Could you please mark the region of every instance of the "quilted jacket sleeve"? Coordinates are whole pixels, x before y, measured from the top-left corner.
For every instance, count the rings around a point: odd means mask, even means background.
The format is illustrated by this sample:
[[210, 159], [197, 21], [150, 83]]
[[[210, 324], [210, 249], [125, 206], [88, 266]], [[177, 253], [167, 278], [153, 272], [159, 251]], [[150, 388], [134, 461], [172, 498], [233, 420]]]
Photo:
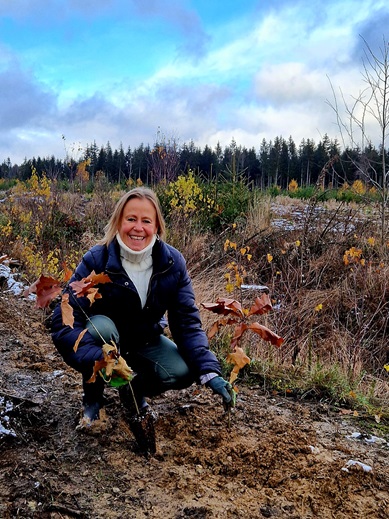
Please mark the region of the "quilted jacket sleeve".
[[[53, 313], [52, 324], [52, 339], [57, 349], [67, 363], [75, 369], [83, 373], [91, 373], [95, 361], [102, 358], [102, 352], [101, 345], [96, 344], [89, 332], [86, 332], [81, 341], [76, 352], [74, 352], [74, 346], [80, 334], [86, 328], [86, 316], [88, 315], [90, 306], [89, 302], [86, 297], [77, 298], [69, 286], [66, 291], [69, 293], [69, 302], [73, 309], [74, 319], [74, 328], [63, 325], [60, 303], [58, 304]], [[70, 282], [82, 279], [90, 274], [93, 270], [97, 273], [98, 265], [95, 264], [93, 252], [88, 251], [77, 268]]]
[[221, 374], [221, 367], [214, 353], [210, 351], [207, 337], [202, 325], [199, 311], [195, 301], [195, 297], [192, 283], [187, 270], [184, 258], [180, 255], [174, 259], [179, 272], [177, 285], [176, 300], [169, 306], [168, 313], [169, 326], [174, 340], [183, 356], [199, 378], [201, 375], [212, 372]]

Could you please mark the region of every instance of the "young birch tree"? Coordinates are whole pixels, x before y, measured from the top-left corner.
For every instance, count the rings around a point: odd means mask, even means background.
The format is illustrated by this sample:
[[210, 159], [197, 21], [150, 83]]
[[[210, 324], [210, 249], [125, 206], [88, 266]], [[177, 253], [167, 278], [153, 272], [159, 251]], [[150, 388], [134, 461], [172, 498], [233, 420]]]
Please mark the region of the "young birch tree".
[[[331, 84], [334, 99], [334, 103], [329, 103], [336, 113], [337, 121], [344, 147], [347, 149], [347, 143], [350, 143], [352, 148], [361, 150], [355, 157], [350, 154], [349, 159], [359, 173], [360, 177], [370, 185], [375, 187], [380, 196], [380, 201], [379, 205], [381, 229], [381, 240], [384, 244], [387, 233], [387, 209], [389, 197], [388, 183], [389, 175], [387, 168], [386, 151], [389, 132], [389, 44], [383, 36], [383, 44], [376, 53], [363, 37], [364, 47], [364, 54], [362, 76], [365, 87], [357, 97], [352, 97], [352, 102], [348, 103], [341, 91], [340, 93], [346, 116], [341, 116], [336, 94]], [[370, 151], [375, 148], [371, 134], [373, 132], [379, 135], [378, 142], [379, 151], [376, 158], [372, 158]]]

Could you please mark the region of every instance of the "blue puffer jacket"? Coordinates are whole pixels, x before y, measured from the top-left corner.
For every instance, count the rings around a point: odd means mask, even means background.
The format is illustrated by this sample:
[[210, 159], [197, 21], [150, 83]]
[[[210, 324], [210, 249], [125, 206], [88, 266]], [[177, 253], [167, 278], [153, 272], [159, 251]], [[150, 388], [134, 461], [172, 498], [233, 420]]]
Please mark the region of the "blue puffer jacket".
[[131, 366], [131, 351], [141, 349], [144, 344], [163, 332], [160, 323], [167, 311], [169, 326], [173, 339], [197, 380], [200, 375], [212, 372], [220, 373], [220, 366], [215, 356], [209, 349], [207, 337], [201, 326], [199, 311], [196, 305], [192, 286], [182, 254], [171, 246], [159, 240], [155, 244], [152, 251], [153, 263], [153, 272], [150, 282], [146, 304], [143, 309], [135, 287], [121, 265], [118, 242], [115, 238], [108, 247], [104, 245], [96, 245], [86, 253], [70, 281], [79, 280], [88, 276], [91, 272], [107, 274], [112, 282], [99, 285], [99, 291], [102, 297], [91, 305], [86, 297], [77, 298], [71, 294], [68, 302], [72, 305], [75, 320], [73, 329], [63, 325], [60, 304], [54, 310], [52, 322], [52, 336], [54, 344], [66, 362], [78, 371], [90, 374], [94, 362], [102, 357], [101, 346], [97, 345], [89, 333], [85, 333], [76, 353], [73, 349], [79, 335], [86, 326], [86, 316], [102, 314], [112, 318], [119, 332], [121, 353]]

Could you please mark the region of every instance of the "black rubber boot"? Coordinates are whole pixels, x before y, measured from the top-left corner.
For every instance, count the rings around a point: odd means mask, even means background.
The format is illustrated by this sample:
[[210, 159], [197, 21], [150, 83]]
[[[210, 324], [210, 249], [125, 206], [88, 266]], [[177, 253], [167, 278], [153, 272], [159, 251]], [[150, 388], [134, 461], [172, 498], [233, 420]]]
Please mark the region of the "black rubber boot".
[[143, 455], [147, 457], [156, 453], [156, 441], [154, 424], [156, 417], [152, 412], [143, 395], [141, 379], [136, 375], [128, 385], [119, 388], [120, 399], [127, 412], [129, 426], [136, 440], [138, 446]]
[[143, 396], [142, 385], [138, 376], [135, 376], [128, 385], [122, 386], [119, 389], [119, 394], [121, 402], [127, 411], [129, 417], [136, 415], [141, 414], [142, 410], [148, 407], [145, 397]]
[[104, 398], [103, 394], [104, 390], [104, 383], [103, 379], [99, 376], [97, 376], [96, 381], [88, 384], [89, 377], [84, 377], [83, 380], [83, 417], [91, 422], [99, 419], [100, 415], [100, 411], [104, 406]]
[[129, 418], [129, 426], [135, 438], [140, 451], [147, 458], [148, 456], [156, 453], [156, 439], [154, 423], [155, 423], [155, 415], [151, 411], [147, 405], [146, 407], [140, 415], [134, 415]]

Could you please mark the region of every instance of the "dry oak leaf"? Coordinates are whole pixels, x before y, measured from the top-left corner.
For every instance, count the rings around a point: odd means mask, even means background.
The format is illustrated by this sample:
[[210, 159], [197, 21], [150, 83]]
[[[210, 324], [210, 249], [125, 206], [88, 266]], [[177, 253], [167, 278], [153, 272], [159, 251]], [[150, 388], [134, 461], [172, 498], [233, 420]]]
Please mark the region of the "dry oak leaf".
[[60, 294], [62, 290], [61, 286], [59, 281], [53, 277], [41, 275], [32, 285], [25, 290], [23, 295], [26, 297], [32, 293], [36, 293], [36, 306], [39, 308], [43, 308], [48, 307], [52, 300]]
[[96, 299], [98, 299], [102, 298], [102, 295], [99, 293], [98, 288], [90, 288], [88, 291], [86, 296], [89, 300], [91, 305], [95, 302]]
[[73, 272], [72, 270], [68, 268], [66, 264], [63, 264], [64, 280], [64, 282], [68, 282], [71, 279]]
[[77, 297], [81, 297], [86, 296], [90, 293], [90, 289], [92, 289], [95, 285], [100, 284], [111, 282], [109, 276], [104, 273], [96, 274], [93, 270], [90, 275], [80, 280], [73, 281], [70, 285]]
[[233, 314], [243, 318], [244, 315], [241, 304], [237, 301], [232, 299], [224, 298], [219, 298], [213, 303], [201, 303], [204, 308], [215, 313], [223, 315]]
[[208, 339], [212, 339], [216, 334], [219, 331], [220, 327], [223, 327], [228, 325], [235, 324], [238, 322], [236, 319], [232, 319], [230, 318], [228, 319], [221, 319], [217, 321], [214, 322], [211, 328], [208, 333]]
[[90, 283], [85, 282], [85, 278], [84, 278], [80, 280], [76, 280], [69, 284], [77, 296], [77, 297], [81, 297], [85, 295], [90, 287]]
[[210, 339], [214, 337], [217, 333], [219, 329], [219, 325], [220, 326], [218, 321], [214, 322], [211, 328], [208, 333], [208, 338]]
[[61, 302], [61, 312], [63, 325], [67, 325], [71, 327], [72, 329], [74, 326], [74, 321], [73, 308], [70, 306], [69, 301], [69, 294], [66, 293], [62, 295]]
[[105, 343], [102, 348], [103, 359], [94, 362], [93, 373], [91, 377], [87, 382], [92, 383], [96, 381], [96, 376], [101, 370], [105, 369], [105, 374], [104, 379], [107, 381], [116, 376], [124, 379], [130, 381], [133, 373], [123, 357], [121, 357], [113, 340], [111, 344]]
[[248, 315], [261, 315], [266, 313], [272, 310], [272, 306], [271, 301], [269, 294], [265, 293], [263, 293], [260, 297], [256, 297], [256, 298], [253, 305], [249, 311]]
[[245, 353], [241, 347], [235, 347], [234, 351], [228, 354], [227, 358], [227, 362], [234, 365], [232, 372], [231, 372], [229, 381], [232, 385], [237, 378], [240, 370], [246, 365], [250, 363], [250, 359]]
[[81, 341], [87, 331], [88, 331], [85, 327], [85, 329], [81, 331], [73, 347], [74, 352], [77, 352], [78, 348], [79, 345]]
[[284, 342], [284, 339], [274, 332], [265, 326], [262, 325], [256, 322], [249, 325], [248, 328], [249, 329], [261, 336], [261, 338], [265, 340], [278, 347]]
[[250, 330], [258, 334], [264, 340], [269, 342], [274, 345], [278, 347], [284, 342], [284, 339], [275, 333], [265, 326], [256, 322], [250, 324], [242, 323], [236, 326], [234, 336], [231, 342], [231, 346], [234, 348], [237, 344], [246, 330]]

